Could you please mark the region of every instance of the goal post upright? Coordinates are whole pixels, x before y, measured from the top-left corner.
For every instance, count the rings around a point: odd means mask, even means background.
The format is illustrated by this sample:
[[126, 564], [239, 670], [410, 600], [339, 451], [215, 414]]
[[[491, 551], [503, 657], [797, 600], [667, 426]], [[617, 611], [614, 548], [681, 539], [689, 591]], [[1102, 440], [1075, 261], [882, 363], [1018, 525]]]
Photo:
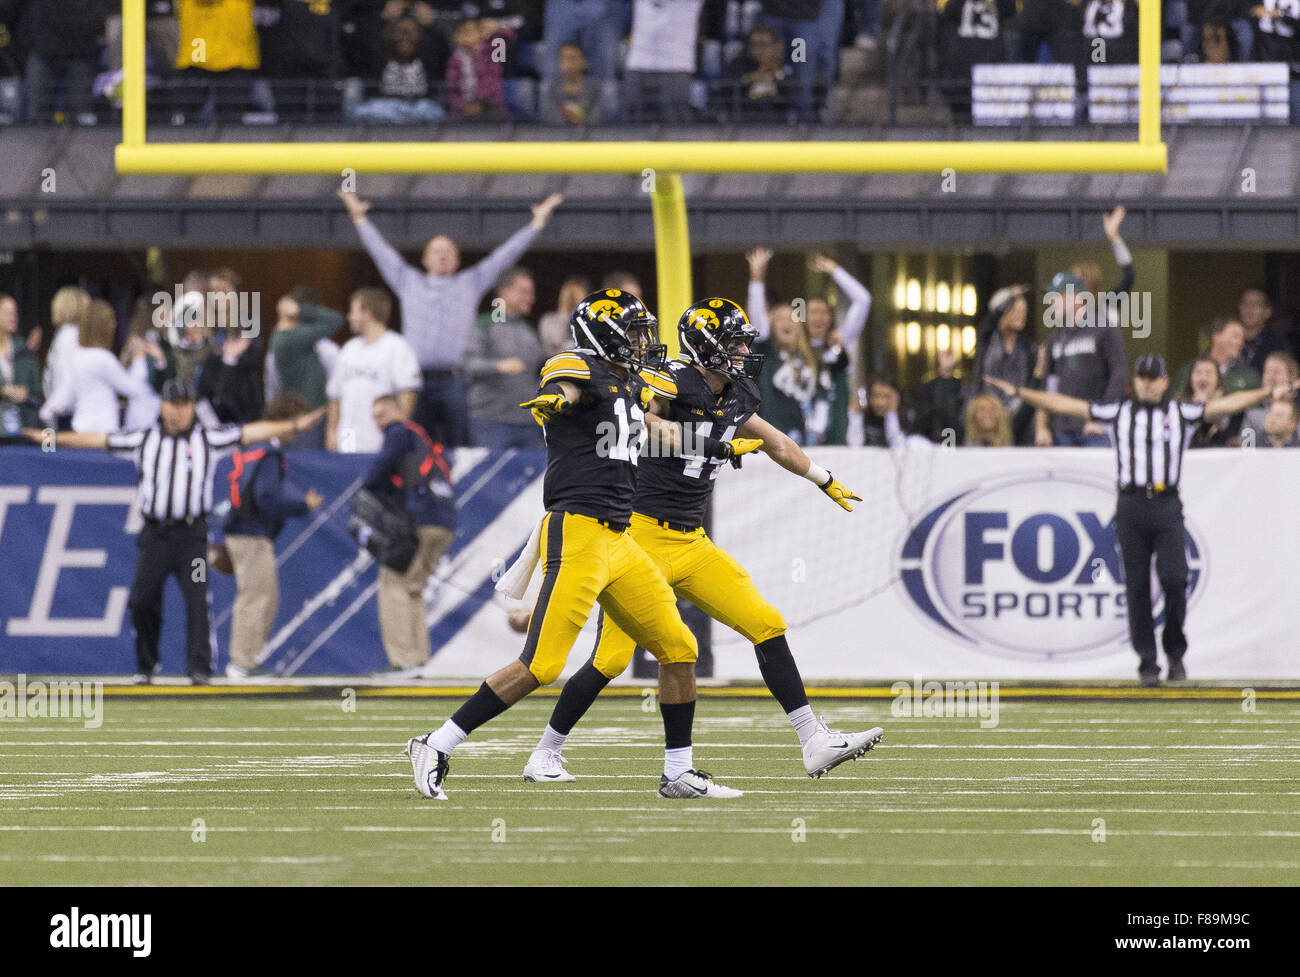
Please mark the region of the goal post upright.
[[678, 349], [676, 324], [678, 316], [692, 302], [691, 261], [688, 219], [684, 189], [680, 173], [650, 173], [654, 182], [650, 191], [654, 228], [657, 283], [657, 308], [659, 312], [661, 340], [667, 345], [670, 356], [676, 356]]

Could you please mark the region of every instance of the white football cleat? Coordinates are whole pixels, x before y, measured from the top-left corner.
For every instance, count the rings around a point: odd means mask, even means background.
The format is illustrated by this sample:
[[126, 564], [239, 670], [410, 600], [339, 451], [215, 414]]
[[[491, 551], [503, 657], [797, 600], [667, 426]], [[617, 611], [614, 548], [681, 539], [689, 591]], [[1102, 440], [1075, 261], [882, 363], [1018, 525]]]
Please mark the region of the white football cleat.
[[438, 800], [447, 800], [448, 796], [441, 786], [449, 768], [449, 755], [439, 751], [428, 743], [429, 733], [424, 736], [407, 740], [406, 753], [411, 761], [416, 788], [423, 797]]
[[714, 782], [709, 774], [699, 770], [691, 769], [670, 781], [662, 774], [658, 791], [660, 797], [672, 799], [696, 799], [700, 798], [729, 799], [743, 796], [743, 792]]
[[560, 751], [539, 748], [532, 753], [524, 769], [523, 780], [530, 783], [572, 782], [578, 779], [566, 770], [567, 762]]
[[817, 730], [803, 746], [802, 751], [805, 768], [809, 776], [815, 779], [823, 776], [833, 768], [846, 761], [860, 757], [880, 742], [884, 733], [882, 727], [874, 727], [863, 733], [842, 733], [828, 728], [823, 720], [819, 720]]

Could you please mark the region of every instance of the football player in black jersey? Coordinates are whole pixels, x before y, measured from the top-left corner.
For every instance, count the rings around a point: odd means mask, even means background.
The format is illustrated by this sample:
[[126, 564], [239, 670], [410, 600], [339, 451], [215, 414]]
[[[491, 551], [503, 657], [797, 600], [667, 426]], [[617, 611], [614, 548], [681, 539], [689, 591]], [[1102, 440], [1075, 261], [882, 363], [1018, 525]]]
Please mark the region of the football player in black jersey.
[[[849, 735], [832, 730], [814, 716], [785, 636], [786, 624], [780, 612], [761, 597], [747, 571], [708, 537], [702, 526], [715, 478], [726, 460], [699, 448], [714, 438], [726, 443], [736, 436], [762, 440], [759, 449], [788, 471], [809, 479], [845, 510], [852, 511], [851, 501], [860, 499], [809, 458], [794, 441], [758, 416], [760, 397], [755, 381], [763, 358], [749, 352], [758, 335], [741, 308], [729, 299], [709, 298], [688, 308], [677, 324], [682, 357], [664, 370], [677, 387], [664, 414], [679, 427], [683, 449], [677, 454], [651, 450], [640, 464], [630, 534], [659, 567], [674, 592], [754, 643], [761, 675], [789, 718], [800, 741], [806, 772], [815, 778], [871, 749], [884, 735], [880, 727]], [[632, 659], [637, 641], [610, 616], [602, 620], [593, 657], [565, 685], [545, 733], [524, 770], [526, 782], [571, 782], [561, 751], [567, 735], [610, 680], [622, 673]]]
[[[693, 767], [691, 743], [695, 693], [696, 641], [677, 613], [675, 595], [654, 563], [628, 534], [639, 458], [649, 425], [660, 425], [670, 450], [680, 450], [679, 429], [646, 411], [654, 403], [670, 403], [676, 391], [670, 378], [652, 367], [663, 360], [664, 347], [657, 344], [657, 322], [637, 297], [617, 288], [589, 294], [575, 309], [571, 322], [576, 349], [551, 356], [542, 367], [539, 396], [523, 404], [543, 427], [549, 455], [543, 490], [546, 512], [538, 531], [543, 581], [533, 609], [522, 656], [493, 674], [438, 730], [407, 742], [417, 788], [424, 797], [443, 800], [449, 755], [465, 737], [535, 689], [558, 679], [572, 646], [597, 601], [605, 621], [612, 622], [655, 655], [661, 664], [660, 696], [668, 750], [658, 793], [672, 798], [737, 797], [741, 793], [721, 785]], [[724, 461], [759, 447], [757, 440], [709, 439], [701, 451]]]

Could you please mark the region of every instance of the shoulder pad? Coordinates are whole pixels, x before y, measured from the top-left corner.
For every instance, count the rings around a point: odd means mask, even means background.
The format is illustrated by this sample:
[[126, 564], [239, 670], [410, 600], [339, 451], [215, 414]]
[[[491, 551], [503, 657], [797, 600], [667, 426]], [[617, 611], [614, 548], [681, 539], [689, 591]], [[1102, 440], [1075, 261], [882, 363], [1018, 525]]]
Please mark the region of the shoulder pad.
[[565, 351], [552, 356], [543, 365], [540, 372], [541, 385], [543, 385], [553, 380], [566, 379], [585, 381], [591, 379], [591, 366], [582, 354], [571, 351]]
[[677, 395], [677, 384], [674, 378], [663, 372], [644, 368], [639, 375], [641, 380], [654, 391], [655, 395], [667, 399], [674, 399]]

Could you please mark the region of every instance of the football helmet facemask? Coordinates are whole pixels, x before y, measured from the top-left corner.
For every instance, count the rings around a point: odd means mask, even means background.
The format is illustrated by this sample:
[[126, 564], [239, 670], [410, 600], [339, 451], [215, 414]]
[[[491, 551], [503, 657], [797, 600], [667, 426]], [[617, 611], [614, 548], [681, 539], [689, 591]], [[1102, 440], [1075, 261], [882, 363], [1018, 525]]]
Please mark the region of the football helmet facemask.
[[619, 289], [603, 289], [587, 295], [576, 307], [571, 317], [571, 327], [575, 348], [635, 372], [645, 368], [656, 368], [662, 364], [667, 354], [667, 347], [658, 341], [658, 321], [635, 294]]
[[743, 309], [731, 300], [720, 298], [709, 298], [693, 304], [682, 314], [678, 324], [679, 345], [684, 356], [696, 366], [734, 378], [756, 379], [761, 371], [764, 355], [751, 352], [740, 352], [737, 347], [744, 346], [751, 351], [758, 338], [757, 329], [749, 322]]

